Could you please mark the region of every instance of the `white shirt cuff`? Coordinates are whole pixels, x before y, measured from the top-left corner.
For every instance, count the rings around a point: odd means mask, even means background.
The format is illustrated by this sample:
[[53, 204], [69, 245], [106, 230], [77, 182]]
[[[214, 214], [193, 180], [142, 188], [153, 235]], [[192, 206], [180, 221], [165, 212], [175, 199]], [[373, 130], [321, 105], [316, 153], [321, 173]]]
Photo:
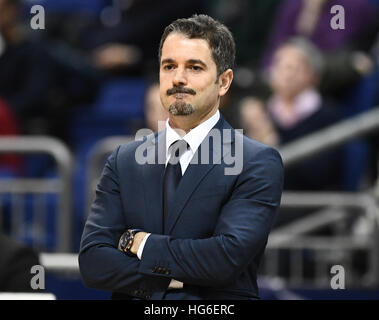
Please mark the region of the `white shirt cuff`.
[[173, 279], [171, 279], [168, 289], [183, 289], [183, 283], [177, 280]]
[[149, 234], [146, 234], [141, 243], [138, 249], [137, 254], [138, 259], [140, 260], [142, 259], [142, 255], [145, 244], [147, 239], [150, 235], [152, 233], [147, 233]]

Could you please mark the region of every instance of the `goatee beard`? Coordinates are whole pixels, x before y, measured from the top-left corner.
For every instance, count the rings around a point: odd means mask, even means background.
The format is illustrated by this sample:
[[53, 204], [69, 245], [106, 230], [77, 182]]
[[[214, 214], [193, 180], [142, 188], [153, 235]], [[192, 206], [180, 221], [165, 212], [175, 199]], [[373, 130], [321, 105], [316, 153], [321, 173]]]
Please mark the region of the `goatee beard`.
[[182, 101], [177, 101], [169, 106], [169, 112], [173, 115], [189, 115], [193, 113], [195, 111], [192, 105], [184, 102]]

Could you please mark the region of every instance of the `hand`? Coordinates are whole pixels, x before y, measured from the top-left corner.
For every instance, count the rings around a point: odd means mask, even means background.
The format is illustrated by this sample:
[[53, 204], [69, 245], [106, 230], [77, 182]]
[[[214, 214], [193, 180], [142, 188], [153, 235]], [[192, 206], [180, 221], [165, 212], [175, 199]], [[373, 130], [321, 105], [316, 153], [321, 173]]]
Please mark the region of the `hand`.
[[134, 46], [112, 43], [100, 47], [94, 50], [93, 55], [93, 59], [95, 66], [101, 69], [110, 70], [125, 67], [136, 64], [139, 60], [141, 55], [139, 49]]
[[263, 102], [253, 97], [247, 97], [242, 100], [240, 106], [240, 112], [242, 125], [244, 129], [247, 136], [251, 138], [259, 141], [268, 145], [275, 146], [279, 143], [279, 138], [274, 127], [269, 115], [265, 109]]
[[148, 233], [144, 232], [137, 232], [134, 237], [133, 245], [132, 246], [130, 250], [130, 252], [136, 255], [138, 251], [140, 245], [146, 234]]

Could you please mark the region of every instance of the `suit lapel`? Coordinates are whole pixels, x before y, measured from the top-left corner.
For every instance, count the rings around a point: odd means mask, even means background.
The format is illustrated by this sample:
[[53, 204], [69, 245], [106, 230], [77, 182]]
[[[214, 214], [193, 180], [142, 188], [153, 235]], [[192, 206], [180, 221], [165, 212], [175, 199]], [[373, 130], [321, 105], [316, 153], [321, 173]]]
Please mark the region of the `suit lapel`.
[[[202, 180], [207, 174], [218, 162], [211, 161], [207, 164], [201, 164], [201, 152], [204, 141], [207, 141], [210, 134], [208, 134], [194, 155], [194, 159], [198, 159], [197, 163], [190, 163], [178, 186], [176, 197], [174, 204], [169, 208], [168, 217], [165, 222], [164, 231], [165, 234], [170, 234], [186, 204], [197, 187]], [[209, 156], [213, 155], [213, 159], [221, 159], [228, 153], [222, 154], [220, 153], [224, 150], [231, 150], [230, 146], [234, 141], [232, 136], [223, 137], [223, 129], [229, 129], [233, 130], [231, 126], [224, 121], [221, 116], [220, 119], [213, 128], [220, 131], [223, 148], [218, 147], [217, 145], [213, 146], [213, 142], [209, 144]], [[224, 148], [228, 146], [230, 148]]]
[[162, 204], [162, 191], [163, 177], [165, 166], [165, 150], [166, 136], [165, 131], [160, 131], [147, 147], [147, 163], [142, 166], [143, 181], [144, 185], [146, 204], [147, 210], [145, 220], [146, 231], [159, 234], [162, 234], [163, 230], [163, 225], [162, 221], [163, 217]]

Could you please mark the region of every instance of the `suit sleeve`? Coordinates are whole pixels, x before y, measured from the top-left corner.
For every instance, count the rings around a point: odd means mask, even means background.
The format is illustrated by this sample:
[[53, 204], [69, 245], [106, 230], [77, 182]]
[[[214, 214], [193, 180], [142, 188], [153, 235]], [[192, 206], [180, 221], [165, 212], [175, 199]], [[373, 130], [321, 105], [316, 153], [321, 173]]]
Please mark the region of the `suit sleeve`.
[[152, 234], [146, 241], [139, 270], [142, 274], [154, 275], [157, 264], [164, 265], [166, 271], [166, 276], [189, 284], [208, 286], [226, 285], [232, 282], [244, 269], [264, 248], [280, 204], [283, 182], [283, 167], [280, 155], [277, 151], [271, 148], [265, 148], [244, 165], [244, 170], [239, 176], [229, 201], [222, 207], [213, 236], [205, 239], [175, 239], [169, 236]]
[[140, 262], [137, 257], [130, 257], [121, 252], [117, 249], [119, 238], [126, 228], [120, 195], [119, 184], [116, 161], [119, 148], [117, 148], [108, 159], [106, 163], [99, 183], [96, 190], [96, 197], [85, 225], [81, 241], [81, 246], [79, 254], [79, 263], [81, 275], [84, 283], [89, 287], [102, 290], [124, 293], [134, 296], [142, 295], [142, 297], [147, 297], [152, 291], [163, 291], [168, 287], [169, 279], [156, 277], [152, 279], [148, 276], [140, 274], [138, 271]]

